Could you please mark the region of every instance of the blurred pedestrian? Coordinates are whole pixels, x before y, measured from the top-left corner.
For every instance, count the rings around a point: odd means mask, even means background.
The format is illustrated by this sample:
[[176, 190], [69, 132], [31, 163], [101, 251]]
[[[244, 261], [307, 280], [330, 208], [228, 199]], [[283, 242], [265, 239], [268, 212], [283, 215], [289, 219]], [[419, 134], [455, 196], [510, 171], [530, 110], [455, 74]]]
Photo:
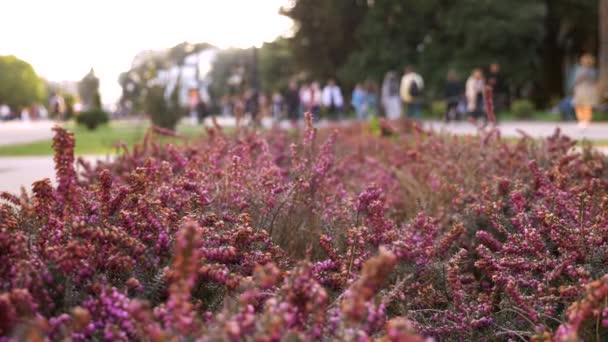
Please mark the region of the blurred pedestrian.
[[355, 111], [358, 120], [364, 120], [366, 115], [367, 110], [366, 105], [366, 92], [361, 84], [356, 84], [351, 97], [351, 103]]
[[502, 112], [509, 108], [509, 99], [510, 95], [509, 92], [509, 88], [505, 78], [501, 70], [501, 67], [499, 63], [495, 62], [489, 65], [486, 84], [492, 87], [493, 99], [494, 108], [496, 113]]
[[245, 98], [235, 94], [235, 95], [232, 96], [232, 108], [235, 119], [237, 129], [239, 129], [241, 125], [242, 120], [246, 113], [246, 107]]
[[1, 104], [0, 107], [0, 121], [7, 121], [11, 119], [11, 112], [10, 107], [6, 104]]
[[280, 92], [276, 91], [275, 91], [272, 96], [272, 107], [271, 111], [273, 119], [277, 122], [281, 120], [283, 116], [284, 108], [284, 99]]
[[262, 109], [260, 101], [261, 97], [260, 92], [256, 89], [248, 89], [245, 94], [245, 112], [250, 118], [250, 125], [257, 127], [261, 123]]
[[461, 100], [463, 96], [463, 86], [459, 78], [457, 73], [453, 70], [448, 70], [444, 91], [444, 95], [446, 106], [445, 121], [448, 122], [454, 120], [458, 120], [460, 115], [458, 107]]
[[575, 74], [573, 102], [575, 109], [577, 119], [578, 119], [580, 128], [586, 128], [590, 123], [592, 119], [593, 107], [597, 105], [599, 101], [598, 96], [597, 82], [598, 78], [597, 72], [594, 68], [595, 63], [595, 59], [591, 54], [586, 54], [581, 57], [579, 66]]
[[233, 115], [233, 104], [228, 95], [223, 95], [220, 100], [221, 111], [221, 115], [227, 117]]
[[467, 103], [467, 111], [469, 115], [470, 120], [474, 122], [484, 117], [484, 97], [485, 83], [482, 70], [479, 68], [475, 68], [472, 72], [466, 83], [465, 92]]
[[22, 107], [20, 115], [21, 120], [26, 123], [29, 123], [31, 120], [30, 112], [28, 108], [26, 107]]
[[285, 92], [284, 97], [284, 101], [286, 106], [287, 114], [288, 119], [295, 123], [299, 117], [300, 105], [300, 90], [297, 83], [294, 81], [290, 81], [288, 88]]
[[382, 86], [381, 94], [381, 98], [382, 106], [385, 112], [386, 116], [389, 120], [396, 120], [401, 118], [402, 114], [402, 109], [400, 95], [399, 91], [400, 87], [398, 76], [395, 71], [389, 71], [385, 76]]
[[367, 111], [366, 117], [373, 116], [377, 115], [378, 103], [378, 88], [376, 82], [372, 80], [367, 80], [365, 83], [365, 107]]
[[422, 97], [424, 89], [424, 79], [418, 74], [417, 74], [412, 66], [405, 67], [405, 72], [402, 78], [400, 90], [401, 98], [405, 104], [408, 117], [417, 119], [421, 118], [422, 110]]
[[319, 83], [315, 81], [308, 86], [302, 87], [300, 94], [301, 103], [305, 111], [309, 111], [313, 114], [313, 118], [315, 121], [319, 120], [320, 110], [321, 105], [322, 101], [322, 95]]
[[201, 100], [203, 99], [199, 97], [195, 108], [196, 118], [198, 123], [204, 123], [205, 120], [209, 114], [209, 110], [208, 106], [205, 101]]
[[51, 95], [49, 101], [49, 106], [51, 114], [56, 120], [60, 121], [64, 120], [65, 104], [63, 97], [56, 93], [51, 93]]
[[327, 85], [323, 88], [322, 99], [323, 105], [328, 111], [329, 116], [339, 120], [342, 118], [343, 107], [344, 103], [343, 96], [340, 87], [336, 83], [333, 78], [329, 79]]

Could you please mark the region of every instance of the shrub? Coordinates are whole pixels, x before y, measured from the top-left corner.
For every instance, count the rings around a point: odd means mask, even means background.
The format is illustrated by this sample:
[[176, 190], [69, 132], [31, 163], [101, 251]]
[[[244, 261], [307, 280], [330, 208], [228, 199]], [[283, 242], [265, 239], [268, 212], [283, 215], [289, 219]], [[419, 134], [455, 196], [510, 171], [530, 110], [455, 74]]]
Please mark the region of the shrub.
[[184, 110], [180, 108], [178, 99], [179, 89], [177, 86], [172, 93], [170, 99], [165, 99], [165, 87], [157, 85], [148, 89], [148, 91], [145, 97], [144, 108], [150, 117], [153, 124], [160, 127], [172, 130], [175, 130], [176, 125], [184, 114]]
[[179, 146], [157, 144], [157, 129], [149, 132], [144, 141], [112, 162], [93, 165], [80, 161], [83, 173], [76, 173], [72, 134], [57, 127], [54, 140], [57, 187], [47, 179], [34, 183], [31, 195], [0, 194], [0, 338], [60, 340], [340, 340], [423, 341], [427, 336], [443, 341], [524, 340], [605, 340], [608, 336], [606, 313], [608, 258], [608, 159], [592, 151], [572, 152], [573, 141], [557, 133], [541, 142], [524, 138], [516, 142], [502, 140], [496, 130], [466, 138], [427, 133], [415, 123], [379, 123], [387, 135], [372, 135], [366, 122], [336, 130], [314, 129], [309, 114], [305, 130], [292, 132], [277, 130], [255, 132], [244, 129], [231, 136], [212, 128], [201, 140]]
[[445, 115], [447, 108], [445, 101], [436, 101], [432, 102], [430, 107], [432, 118], [443, 118]]
[[512, 102], [511, 106], [511, 110], [513, 114], [516, 118], [523, 119], [531, 118], [533, 116], [535, 109], [534, 104], [529, 100], [524, 99], [520, 99]]
[[93, 110], [86, 111], [79, 113], [76, 117], [76, 122], [80, 125], [84, 126], [90, 130], [95, 130], [98, 126], [106, 123], [109, 121], [109, 117], [108, 113], [102, 110], [97, 109]]

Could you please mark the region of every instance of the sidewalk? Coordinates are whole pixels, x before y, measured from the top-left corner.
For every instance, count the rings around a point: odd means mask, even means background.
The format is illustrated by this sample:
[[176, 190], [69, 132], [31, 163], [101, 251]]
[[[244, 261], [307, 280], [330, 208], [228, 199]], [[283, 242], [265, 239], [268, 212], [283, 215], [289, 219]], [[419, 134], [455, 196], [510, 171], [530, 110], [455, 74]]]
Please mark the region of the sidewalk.
[[[37, 157], [0, 157], [0, 192], [5, 191], [13, 193], [20, 193], [21, 186], [25, 186], [26, 190], [31, 191], [31, 186], [33, 182], [48, 178], [55, 184], [55, 174], [53, 156], [41, 156]], [[84, 159], [92, 163], [98, 160], [106, 160], [107, 156], [85, 156]]]
[[36, 121], [28, 122], [16, 121], [0, 122], [0, 146], [32, 142], [40, 140], [50, 139], [53, 135], [52, 128], [56, 122], [43, 120], [45, 121]]
[[[608, 123], [604, 122], [594, 123], [584, 130], [580, 129], [576, 122], [544, 122], [522, 121], [514, 121], [510, 122], [499, 122], [498, 127], [503, 137], [522, 137], [522, 131], [534, 138], [542, 138], [551, 136], [558, 127], [563, 134], [577, 140], [585, 139], [594, 141], [603, 140], [608, 141]], [[427, 121], [423, 124], [428, 128], [453, 134], [460, 135], [473, 135], [477, 134], [477, 128], [468, 122], [462, 122], [446, 123], [438, 121]]]

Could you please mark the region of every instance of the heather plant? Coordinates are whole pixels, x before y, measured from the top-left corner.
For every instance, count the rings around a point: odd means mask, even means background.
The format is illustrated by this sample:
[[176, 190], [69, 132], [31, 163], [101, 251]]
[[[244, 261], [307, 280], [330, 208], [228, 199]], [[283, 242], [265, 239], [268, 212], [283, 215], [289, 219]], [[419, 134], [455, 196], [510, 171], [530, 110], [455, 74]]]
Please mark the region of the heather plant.
[[483, 131], [477, 136], [457, 137], [425, 131], [414, 123], [378, 122], [379, 130], [371, 130], [364, 124], [317, 130], [308, 114], [305, 129], [256, 131], [245, 129], [229, 134], [214, 126], [199, 138], [183, 138], [182, 144], [161, 144], [159, 137], [173, 132], [154, 127], [132, 151], [122, 147], [114, 161], [91, 164], [75, 159], [73, 134], [56, 127], [54, 142], [57, 186], [46, 179], [34, 183], [30, 192], [0, 194], [0, 340], [152, 340], [249, 341], [310, 340], [384, 341], [465, 340], [602, 340], [608, 337], [606, 279], [608, 259], [608, 182], [606, 157], [588, 148], [578, 153], [571, 148], [576, 143], [558, 132], [540, 143], [525, 136], [515, 143], [503, 140], [497, 130]]

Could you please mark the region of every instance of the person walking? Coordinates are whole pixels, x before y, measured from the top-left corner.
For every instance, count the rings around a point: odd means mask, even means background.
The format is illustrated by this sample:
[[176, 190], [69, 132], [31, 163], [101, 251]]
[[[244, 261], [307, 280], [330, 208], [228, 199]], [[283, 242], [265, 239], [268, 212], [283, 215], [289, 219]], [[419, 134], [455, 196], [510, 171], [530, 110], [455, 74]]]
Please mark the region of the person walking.
[[351, 98], [351, 103], [355, 111], [358, 120], [362, 120], [366, 119], [367, 111], [366, 92], [361, 84], [357, 84], [354, 89]]
[[272, 111], [271, 109], [272, 116], [275, 122], [281, 122], [279, 121], [283, 118], [284, 106], [284, 99], [280, 92], [276, 91], [275, 91], [272, 96]]
[[313, 119], [318, 122], [319, 118], [321, 102], [321, 95], [322, 97], [320, 86], [318, 82], [312, 82], [310, 86], [302, 87], [300, 94], [300, 98], [304, 111], [310, 111], [313, 115]]
[[448, 70], [447, 77], [444, 89], [444, 97], [446, 102], [446, 106], [445, 121], [448, 122], [454, 120], [458, 120], [460, 115], [458, 108], [463, 94], [463, 87], [461, 83], [457, 73], [453, 70]]
[[0, 121], [7, 121], [11, 119], [11, 112], [10, 107], [6, 104], [0, 104]]
[[424, 81], [422, 77], [414, 71], [412, 66], [405, 67], [405, 72], [402, 78], [400, 89], [401, 98], [405, 104], [408, 117], [419, 119], [421, 118], [422, 100], [422, 96], [424, 88]]
[[381, 98], [382, 106], [386, 115], [389, 120], [396, 120], [401, 118], [402, 114], [402, 110], [400, 96], [400, 86], [398, 76], [394, 71], [389, 71], [385, 76], [384, 80], [382, 84], [381, 94]]
[[467, 103], [467, 111], [469, 115], [469, 119], [474, 122], [475, 122], [484, 116], [484, 97], [485, 83], [482, 70], [476, 67], [472, 72], [466, 83], [465, 90], [466, 99]]
[[339, 120], [342, 118], [343, 100], [342, 93], [340, 87], [336, 83], [334, 79], [329, 79], [327, 85], [323, 88], [322, 97], [322, 102], [324, 107], [328, 109], [329, 115]]
[[300, 90], [297, 83], [294, 81], [289, 82], [288, 88], [284, 94], [284, 101], [286, 106], [288, 119], [294, 123], [298, 121], [300, 109]]
[[365, 95], [364, 99], [366, 111], [366, 117], [373, 116], [377, 115], [378, 103], [378, 89], [376, 82], [372, 80], [367, 80], [365, 83]]
[[598, 97], [597, 82], [598, 78], [597, 71], [594, 69], [595, 59], [591, 54], [586, 54], [581, 57], [579, 66], [575, 74], [574, 89], [573, 104], [575, 108], [576, 116], [579, 123], [579, 127], [583, 129], [589, 126], [592, 119], [593, 107], [598, 104]]
[[501, 67], [499, 63], [495, 62], [489, 65], [486, 84], [492, 87], [493, 101], [494, 107], [496, 113], [500, 113], [509, 108], [509, 97], [510, 97], [508, 84], [501, 70]]

